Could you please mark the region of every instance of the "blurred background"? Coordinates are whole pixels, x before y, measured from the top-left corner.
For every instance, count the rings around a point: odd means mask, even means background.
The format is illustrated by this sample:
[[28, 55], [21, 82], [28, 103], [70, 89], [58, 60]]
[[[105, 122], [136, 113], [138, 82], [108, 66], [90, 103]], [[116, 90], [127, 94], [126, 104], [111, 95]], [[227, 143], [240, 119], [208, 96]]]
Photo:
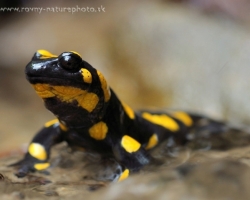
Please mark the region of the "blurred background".
[[[250, 125], [250, 66], [250, 0], [162, 0], [124, 1], [120, 0], [112, 1], [89, 1], [65, 1], [61, 0], [53, 1], [40, 1], [18, 0], [12, 1], [0, 0], [0, 8], [23, 8], [22, 12], [14, 11], [0, 10], [0, 133], [0, 153], [17, 149], [28, 144], [32, 137], [47, 120], [53, 119], [53, 115], [45, 109], [41, 100], [35, 93], [25, 78], [24, 69], [37, 49], [46, 49], [55, 54], [73, 50], [79, 52], [85, 60], [103, 73], [111, 86], [122, 100], [135, 109], [146, 108], [171, 108], [187, 110], [205, 114], [215, 118], [227, 120], [233, 124]], [[79, 8], [83, 8], [83, 11], [71, 12], [63, 11], [64, 8]], [[43, 8], [41, 13], [32, 11], [31, 8]]]

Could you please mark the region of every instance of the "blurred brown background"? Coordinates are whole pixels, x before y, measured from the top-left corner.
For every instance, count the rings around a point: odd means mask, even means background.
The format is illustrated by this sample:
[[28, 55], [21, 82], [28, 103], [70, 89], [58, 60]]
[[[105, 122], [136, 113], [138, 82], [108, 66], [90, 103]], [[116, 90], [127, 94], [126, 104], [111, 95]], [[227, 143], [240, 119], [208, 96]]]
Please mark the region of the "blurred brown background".
[[[37, 49], [46, 49], [55, 54], [59, 54], [65, 51], [73, 50], [79, 52], [85, 60], [103, 72], [111, 86], [121, 98], [134, 108], [178, 108], [203, 113], [216, 118], [229, 120], [232, 124], [250, 124], [250, 83], [249, 79], [250, 71], [250, 14], [249, 10], [250, 4], [249, 0], [220, 0], [152, 1], [148, 0], [140, 1], [59, 1], [0, 1], [1, 8], [8, 7], [25, 7], [24, 12], [0, 12], [0, 146], [0, 151], [15, 149], [28, 142], [35, 133], [45, 122], [53, 117], [43, 106], [42, 102], [38, 97], [25, 79], [24, 69]], [[40, 13], [28, 11], [28, 8], [77, 8], [104, 8], [105, 12], [50, 12], [44, 11]]]

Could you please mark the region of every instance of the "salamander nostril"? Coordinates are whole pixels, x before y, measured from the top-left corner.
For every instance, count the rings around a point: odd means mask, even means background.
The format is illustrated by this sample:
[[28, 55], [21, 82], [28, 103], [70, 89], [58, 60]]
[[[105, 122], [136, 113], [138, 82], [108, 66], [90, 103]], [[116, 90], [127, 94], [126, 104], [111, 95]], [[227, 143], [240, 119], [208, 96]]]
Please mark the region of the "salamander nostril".
[[64, 52], [66, 53], [62, 53], [59, 57], [59, 61], [58, 59], [59, 66], [66, 70], [70, 71], [75, 72], [79, 71], [81, 68], [82, 58], [78, 55], [72, 52]]

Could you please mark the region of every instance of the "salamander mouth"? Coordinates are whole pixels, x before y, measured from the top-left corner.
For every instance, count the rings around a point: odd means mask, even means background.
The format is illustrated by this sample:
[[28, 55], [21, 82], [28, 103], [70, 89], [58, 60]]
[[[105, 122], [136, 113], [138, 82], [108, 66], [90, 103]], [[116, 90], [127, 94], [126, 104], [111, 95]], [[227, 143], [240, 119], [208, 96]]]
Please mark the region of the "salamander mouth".
[[34, 85], [35, 84], [48, 84], [52, 86], [69, 86], [85, 90], [89, 88], [89, 85], [82, 84], [84, 83], [79, 81], [78, 81], [72, 78], [65, 78], [41, 76], [34, 76], [26, 75], [26, 79], [30, 82], [30, 84]]
[[41, 76], [34, 76], [26, 75], [26, 79], [31, 83], [33, 84], [38, 83], [45, 83], [49, 84], [55, 82], [61, 83], [59, 82], [66, 82], [71, 80], [64, 79], [60, 77], [61, 78], [57, 77], [53, 77]]

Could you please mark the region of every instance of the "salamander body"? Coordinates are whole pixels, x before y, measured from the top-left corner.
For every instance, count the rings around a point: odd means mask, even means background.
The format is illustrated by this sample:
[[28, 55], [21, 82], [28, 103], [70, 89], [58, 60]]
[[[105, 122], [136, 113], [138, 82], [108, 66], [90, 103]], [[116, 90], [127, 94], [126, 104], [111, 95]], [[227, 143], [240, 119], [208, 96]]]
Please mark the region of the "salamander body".
[[224, 126], [219, 122], [200, 116], [181, 111], [158, 112], [154, 111], [135, 111], [124, 102], [120, 101], [116, 94], [109, 86], [103, 74], [81, 58], [79, 54], [75, 52], [65, 52], [58, 56], [52, 54], [45, 50], [38, 50], [26, 67], [25, 71], [27, 79], [44, 102], [46, 108], [54, 114], [56, 119], [47, 122], [31, 141], [24, 159], [18, 163], [19, 168], [17, 176], [22, 177], [30, 172], [44, 170], [50, 166], [49, 160], [51, 147], [56, 144], [65, 140], [71, 148], [82, 148], [87, 151], [97, 153], [104, 157], [109, 157], [114, 159], [121, 165], [122, 171], [114, 179], [119, 181], [127, 178], [131, 172], [140, 170], [143, 166], [148, 164], [153, 159], [149, 151], [166, 139], [173, 138], [178, 144], [184, 144], [189, 140], [187, 136], [194, 127], [204, 119], [207, 119], [209, 126], [217, 127], [214, 132], [219, 132]]

